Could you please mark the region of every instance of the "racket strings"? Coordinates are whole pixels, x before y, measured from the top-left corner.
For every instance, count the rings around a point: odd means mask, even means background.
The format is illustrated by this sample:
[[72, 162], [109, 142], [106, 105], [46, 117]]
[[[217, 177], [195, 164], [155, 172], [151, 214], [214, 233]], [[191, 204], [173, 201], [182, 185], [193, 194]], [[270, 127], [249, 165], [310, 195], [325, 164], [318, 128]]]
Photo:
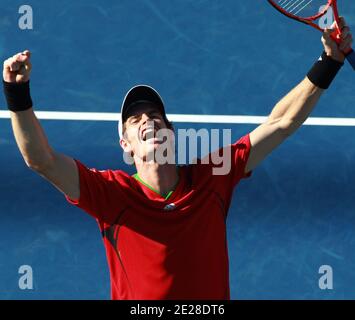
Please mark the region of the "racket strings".
[[286, 11], [295, 15], [296, 15], [302, 12], [301, 11], [305, 10], [308, 6], [312, 5], [313, 0], [280, 0], [279, 3], [280, 6]]
[[328, 1], [322, 0], [279, 0], [275, 1], [271, 1], [273, 2], [283, 10], [290, 14], [297, 16], [304, 17], [308, 17], [316, 15], [327, 2]]

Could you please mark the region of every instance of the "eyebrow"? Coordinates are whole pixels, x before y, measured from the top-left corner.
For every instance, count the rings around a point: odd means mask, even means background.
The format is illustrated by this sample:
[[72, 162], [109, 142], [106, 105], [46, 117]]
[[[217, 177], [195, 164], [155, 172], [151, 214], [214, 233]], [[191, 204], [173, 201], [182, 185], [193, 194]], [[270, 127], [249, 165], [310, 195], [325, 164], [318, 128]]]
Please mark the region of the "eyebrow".
[[[148, 115], [157, 114], [161, 115], [162, 114], [158, 111], [160, 110], [154, 109], [150, 109], [152, 110], [145, 111]], [[129, 117], [127, 120], [130, 121], [139, 117], [140, 115], [141, 117], [141, 113], [137, 113], [139, 114], [134, 114], [130, 116]]]

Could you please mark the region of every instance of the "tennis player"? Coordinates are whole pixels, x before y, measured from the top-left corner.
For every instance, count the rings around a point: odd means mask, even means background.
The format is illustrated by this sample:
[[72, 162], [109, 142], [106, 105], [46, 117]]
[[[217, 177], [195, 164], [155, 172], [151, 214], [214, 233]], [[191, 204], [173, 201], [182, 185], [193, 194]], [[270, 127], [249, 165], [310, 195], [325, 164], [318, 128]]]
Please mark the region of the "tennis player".
[[148, 86], [136, 86], [129, 91], [123, 101], [119, 129], [121, 146], [134, 160], [137, 173], [131, 176], [120, 170], [110, 170], [100, 171], [88, 168], [79, 161], [57, 152], [51, 147], [41, 126], [33, 111], [29, 83], [31, 67], [30, 52], [26, 51], [15, 55], [4, 62], [3, 76], [4, 91], [11, 114], [12, 125], [17, 144], [27, 166], [49, 181], [62, 192], [70, 203], [84, 210], [97, 220], [103, 237], [110, 273], [112, 299], [230, 299], [228, 254], [226, 236], [226, 219], [234, 188], [240, 180], [250, 176], [253, 169], [272, 151], [299, 128], [309, 115], [344, 63], [343, 50], [351, 46], [352, 38], [349, 27], [341, 20], [342, 40], [339, 48], [330, 36], [331, 30], [326, 30], [322, 38], [324, 52], [321, 57], [312, 67], [305, 78], [289, 93], [277, 103], [265, 123], [226, 148], [231, 148], [231, 170], [225, 175], [213, 174], [213, 163], [204, 164], [200, 161], [184, 166], [147, 160], [148, 155], [157, 151], [164, 141], [158, 135], [158, 131], [166, 129], [174, 136], [173, 128], [166, 115], [164, 103], [157, 91]]

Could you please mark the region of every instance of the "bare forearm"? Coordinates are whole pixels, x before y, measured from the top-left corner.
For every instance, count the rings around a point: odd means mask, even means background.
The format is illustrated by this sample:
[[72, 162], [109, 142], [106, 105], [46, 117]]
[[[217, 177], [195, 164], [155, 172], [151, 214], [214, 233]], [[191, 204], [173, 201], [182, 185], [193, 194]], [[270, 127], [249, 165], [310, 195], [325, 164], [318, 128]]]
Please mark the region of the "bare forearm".
[[53, 152], [48, 143], [47, 138], [37, 118], [34, 113], [32, 108], [28, 110], [20, 112], [11, 112], [11, 123], [18, 147], [26, 163], [34, 169], [38, 169], [49, 164], [53, 157]]
[[283, 123], [283, 126], [292, 133], [295, 130], [306, 120], [316, 105], [324, 90], [319, 88], [312, 83], [308, 78], [306, 78], [282, 99], [278, 102], [272, 111], [269, 117], [269, 121], [279, 121]]

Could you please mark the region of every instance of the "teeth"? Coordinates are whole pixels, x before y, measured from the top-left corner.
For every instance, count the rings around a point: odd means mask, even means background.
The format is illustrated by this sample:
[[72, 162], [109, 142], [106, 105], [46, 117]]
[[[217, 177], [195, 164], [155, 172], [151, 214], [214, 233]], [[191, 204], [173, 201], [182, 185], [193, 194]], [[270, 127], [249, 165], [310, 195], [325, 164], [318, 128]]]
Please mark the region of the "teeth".
[[155, 130], [153, 129], [146, 129], [143, 134], [143, 141], [146, 141], [148, 134], [150, 139], [151, 138], [155, 137]]

